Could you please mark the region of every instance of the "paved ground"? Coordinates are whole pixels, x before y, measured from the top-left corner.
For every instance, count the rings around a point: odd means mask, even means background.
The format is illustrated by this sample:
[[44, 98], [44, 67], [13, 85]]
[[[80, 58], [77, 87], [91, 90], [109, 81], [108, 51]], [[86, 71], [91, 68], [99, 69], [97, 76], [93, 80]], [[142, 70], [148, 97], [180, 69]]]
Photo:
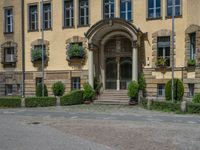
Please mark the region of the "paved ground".
[[120, 106], [83, 105], [79, 106], [59, 107], [26, 109], [0, 109], [0, 150], [78, 150], [200, 150], [200, 116], [194, 115], [177, 115], [170, 113], [155, 112], [144, 110], [138, 107]]

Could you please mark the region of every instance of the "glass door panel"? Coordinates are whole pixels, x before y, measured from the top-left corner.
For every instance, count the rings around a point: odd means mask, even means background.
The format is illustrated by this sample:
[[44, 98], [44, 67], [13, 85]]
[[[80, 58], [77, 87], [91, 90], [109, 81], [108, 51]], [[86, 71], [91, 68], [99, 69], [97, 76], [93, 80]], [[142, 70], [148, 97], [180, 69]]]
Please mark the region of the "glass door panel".
[[116, 58], [107, 58], [106, 61], [106, 89], [117, 89], [117, 65]]

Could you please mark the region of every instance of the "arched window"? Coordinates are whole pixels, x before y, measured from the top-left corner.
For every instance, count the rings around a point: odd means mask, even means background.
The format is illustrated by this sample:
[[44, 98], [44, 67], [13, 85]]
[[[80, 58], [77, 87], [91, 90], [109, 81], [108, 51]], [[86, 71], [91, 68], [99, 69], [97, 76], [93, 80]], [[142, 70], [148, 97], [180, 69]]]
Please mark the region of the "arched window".
[[132, 5], [131, 0], [121, 0], [120, 3], [120, 17], [125, 20], [130, 21], [132, 20]]

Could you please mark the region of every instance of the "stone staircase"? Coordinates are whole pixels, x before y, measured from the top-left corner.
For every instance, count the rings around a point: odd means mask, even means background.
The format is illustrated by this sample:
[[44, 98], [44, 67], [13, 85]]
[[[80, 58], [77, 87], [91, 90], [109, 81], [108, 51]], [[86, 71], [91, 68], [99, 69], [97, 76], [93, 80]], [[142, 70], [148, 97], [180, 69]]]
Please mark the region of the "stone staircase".
[[129, 103], [129, 97], [127, 95], [127, 90], [119, 90], [121, 91], [113, 90], [105, 90], [99, 97], [98, 99], [94, 101], [94, 104], [101, 104], [116, 105], [114, 104], [119, 105], [128, 105]]

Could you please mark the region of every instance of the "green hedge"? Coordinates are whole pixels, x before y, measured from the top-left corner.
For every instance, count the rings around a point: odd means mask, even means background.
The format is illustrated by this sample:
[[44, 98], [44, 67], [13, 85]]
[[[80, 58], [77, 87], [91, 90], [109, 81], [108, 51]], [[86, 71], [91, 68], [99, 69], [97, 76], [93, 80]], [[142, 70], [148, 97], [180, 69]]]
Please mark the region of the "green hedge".
[[166, 101], [152, 101], [152, 103], [150, 107], [152, 110], [167, 111], [168, 112], [172, 111], [173, 112], [180, 112], [181, 110], [180, 103], [174, 103]]
[[0, 97], [0, 107], [9, 107], [13, 108], [17, 107], [21, 107], [21, 98], [19, 97]]
[[187, 103], [187, 112], [193, 114], [200, 114], [200, 104], [191, 103]]
[[140, 106], [146, 109], [147, 109], [147, 106], [148, 100], [144, 98], [142, 98], [140, 102]]
[[29, 97], [25, 99], [25, 106], [28, 107], [43, 107], [56, 106], [56, 98], [52, 97]]
[[83, 91], [79, 90], [75, 90], [77, 91], [73, 91], [66, 95], [62, 97], [61, 96], [60, 102], [61, 106], [74, 105], [83, 104], [84, 100], [83, 99]]

